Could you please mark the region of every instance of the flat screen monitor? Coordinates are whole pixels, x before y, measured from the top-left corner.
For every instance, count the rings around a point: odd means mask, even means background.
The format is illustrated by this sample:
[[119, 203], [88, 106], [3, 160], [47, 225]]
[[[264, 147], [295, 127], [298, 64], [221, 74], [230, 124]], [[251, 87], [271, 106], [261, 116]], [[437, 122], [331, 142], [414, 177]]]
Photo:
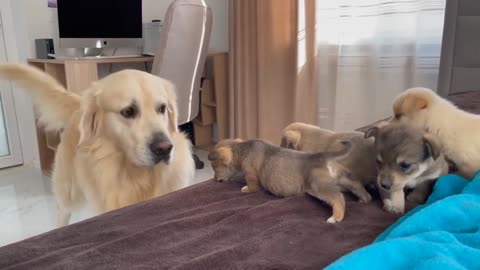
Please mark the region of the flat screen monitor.
[[57, 5], [59, 29], [60, 47], [65, 48], [97, 48], [142, 47], [142, 0], [57, 0]]

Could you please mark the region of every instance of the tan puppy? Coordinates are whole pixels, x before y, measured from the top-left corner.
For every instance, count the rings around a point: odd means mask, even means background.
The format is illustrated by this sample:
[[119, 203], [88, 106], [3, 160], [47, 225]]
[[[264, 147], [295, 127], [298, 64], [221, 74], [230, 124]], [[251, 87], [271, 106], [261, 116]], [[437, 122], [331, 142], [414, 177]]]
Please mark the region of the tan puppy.
[[344, 147], [340, 142], [347, 140], [353, 143], [351, 153], [345, 158], [338, 161], [352, 173], [352, 177], [361, 181], [364, 186], [371, 184], [375, 185], [377, 177], [377, 170], [375, 160], [374, 140], [364, 138], [364, 133], [356, 132], [335, 132], [312, 125], [297, 122], [290, 125], [285, 128], [282, 135], [281, 146], [287, 148], [312, 153], [330, 151], [338, 151]]
[[46, 125], [47, 129], [56, 131], [62, 129], [61, 140], [57, 150], [52, 174], [53, 188], [57, 203], [57, 222], [59, 226], [68, 224], [72, 210], [86, 200], [93, 205], [99, 214], [142, 201], [184, 187], [193, 178], [194, 166], [189, 140], [177, 130], [176, 97], [173, 85], [167, 81], [144, 72], [129, 70], [118, 72], [92, 84], [89, 88], [83, 91], [81, 96], [67, 90], [51, 77], [37, 69], [24, 65], [0, 65], [0, 76], [7, 79], [15, 80], [30, 91], [39, 114], [39, 121]]
[[406, 199], [416, 203], [424, 203], [427, 198], [431, 193], [431, 189], [434, 183], [439, 177], [448, 173], [448, 165], [434, 135], [426, 133], [422, 130], [407, 124], [399, 123], [390, 123], [370, 128], [365, 134], [366, 138], [375, 137], [375, 146], [378, 170], [379, 170], [377, 185], [384, 204], [385, 210], [395, 213], [403, 213], [405, 208], [405, 196], [404, 189], [413, 189], [407, 196]]
[[432, 133], [436, 135], [443, 149], [445, 156], [453, 162], [461, 175], [467, 178], [471, 178], [480, 167], [480, 116], [478, 115], [469, 113], [459, 109], [450, 102], [442, 98], [430, 89], [422, 88], [411, 88], [402, 93], [394, 100], [393, 107], [394, 116], [390, 122], [404, 122]]
[[283, 197], [299, 195], [306, 193], [328, 203], [333, 209], [333, 214], [326, 222], [333, 223], [343, 220], [345, 209], [345, 200], [341, 190], [349, 190], [359, 197], [361, 202], [368, 202], [372, 198], [360, 183], [351, 179], [349, 172], [337, 162], [351, 152], [351, 142], [345, 142], [343, 149], [337, 152], [324, 152], [312, 154], [283, 148], [258, 140], [252, 140], [243, 142], [239, 140], [225, 140], [218, 144], [208, 157], [212, 164], [216, 181], [227, 181], [238, 172], [244, 172], [246, 179], [247, 185], [242, 188], [241, 192], [255, 192], [260, 186], [275, 195]]

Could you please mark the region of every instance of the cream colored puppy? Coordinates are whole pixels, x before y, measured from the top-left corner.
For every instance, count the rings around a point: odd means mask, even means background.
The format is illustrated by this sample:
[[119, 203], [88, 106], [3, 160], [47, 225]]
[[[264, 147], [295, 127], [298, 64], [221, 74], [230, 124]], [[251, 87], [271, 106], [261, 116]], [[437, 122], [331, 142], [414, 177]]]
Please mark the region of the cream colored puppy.
[[68, 224], [72, 211], [86, 201], [93, 205], [98, 213], [102, 213], [132, 204], [182, 188], [193, 178], [194, 166], [190, 143], [184, 135], [178, 131], [177, 122], [176, 96], [173, 85], [168, 81], [141, 71], [127, 70], [116, 73], [94, 83], [80, 95], [68, 91], [53, 78], [35, 68], [24, 65], [5, 64], [0, 66], [0, 77], [16, 81], [30, 91], [39, 114], [39, 121], [44, 124], [48, 130], [63, 130], [60, 143], [56, 152], [52, 175], [53, 188], [57, 203], [57, 222], [59, 226]]
[[460, 174], [465, 177], [471, 178], [476, 171], [480, 169], [480, 116], [466, 112], [458, 108], [450, 102], [442, 98], [430, 89], [424, 88], [411, 88], [402, 93], [394, 99], [393, 108], [394, 116], [390, 122], [404, 122], [423, 129], [436, 135], [443, 149], [444, 154], [455, 164]]

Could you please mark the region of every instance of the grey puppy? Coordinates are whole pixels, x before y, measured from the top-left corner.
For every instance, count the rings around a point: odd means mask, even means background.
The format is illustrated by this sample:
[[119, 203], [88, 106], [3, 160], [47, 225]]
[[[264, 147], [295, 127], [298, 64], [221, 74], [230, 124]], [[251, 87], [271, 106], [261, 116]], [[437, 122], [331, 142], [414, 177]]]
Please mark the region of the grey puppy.
[[212, 164], [216, 181], [227, 181], [240, 171], [245, 174], [247, 185], [242, 188], [241, 192], [256, 192], [259, 186], [278, 196], [285, 197], [299, 195], [306, 193], [328, 203], [333, 209], [333, 215], [326, 221], [330, 223], [340, 222], [344, 218], [345, 206], [345, 201], [342, 191], [348, 190], [355, 194], [363, 202], [371, 201], [371, 196], [358, 181], [351, 179], [349, 171], [337, 161], [347, 156], [351, 152], [352, 146], [351, 142], [343, 142], [344, 148], [337, 152], [322, 152], [312, 154], [283, 148], [258, 140], [243, 141], [239, 140], [225, 140], [218, 143], [208, 157]]
[[408, 195], [406, 199], [413, 202], [419, 203], [423, 203], [431, 192], [432, 187], [434, 183], [439, 177], [448, 173], [448, 164], [434, 135], [425, 132], [410, 125], [398, 123], [386, 123], [382, 125], [370, 128], [365, 134], [366, 138], [374, 137], [378, 171], [377, 185], [384, 203], [384, 207], [387, 211], [395, 213], [403, 213], [405, 209], [405, 197], [404, 188], [413, 189]]
[[377, 177], [376, 158], [373, 139], [364, 139], [364, 133], [358, 132], [336, 132], [305, 123], [297, 122], [291, 124], [284, 129], [282, 133], [281, 146], [287, 148], [312, 153], [318, 152], [335, 151], [339, 150], [344, 146], [340, 143], [345, 140], [352, 142], [352, 152], [346, 157], [338, 162], [350, 170], [353, 178], [361, 181], [364, 186], [371, 185], [375, 186]]

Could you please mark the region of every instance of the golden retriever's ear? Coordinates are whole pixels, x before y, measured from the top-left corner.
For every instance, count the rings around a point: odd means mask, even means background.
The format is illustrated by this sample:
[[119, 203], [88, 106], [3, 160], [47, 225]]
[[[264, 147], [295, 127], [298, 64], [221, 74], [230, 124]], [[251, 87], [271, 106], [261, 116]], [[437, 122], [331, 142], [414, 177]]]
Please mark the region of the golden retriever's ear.
[[169, 122], [169, 128], [170, 132], [178, 132], [178, 120], [177, 103], [177, 99], [176, 90], [174, 84], [167, 80], [164, 80], [164, 83], [167, 94], [168, 102], [167, 107]]
[[87, 141], [91, 138], [98, 134], [102, 126], [102, 120], [103, 114], [98, 110], [97, 101], [96, 97], [97, 97], [100, 91], [92, 88], [85, 91], [84, 98], [81, 105], [81, 115], [79, 123], [79, 130], [80, 134], [79, 145], [80, 145]]
[[424, 149], [425, 155], [425, 159], [427, 159], [431, 157], [435, 160], [440, 156], [441, 152], [440, 146], [437, 141], [436, 137], [434, 137], [434, 135], [428, 133], [423, 136]]
[[231, 148], [229, 147], [221, 147], [217, 149], [216, 149], [208, 155], [208, 159], [211, 161], [220, 160], [227, 165], [232, 162], [233, 157], [233, 153]]

